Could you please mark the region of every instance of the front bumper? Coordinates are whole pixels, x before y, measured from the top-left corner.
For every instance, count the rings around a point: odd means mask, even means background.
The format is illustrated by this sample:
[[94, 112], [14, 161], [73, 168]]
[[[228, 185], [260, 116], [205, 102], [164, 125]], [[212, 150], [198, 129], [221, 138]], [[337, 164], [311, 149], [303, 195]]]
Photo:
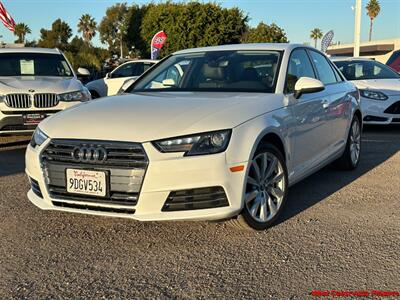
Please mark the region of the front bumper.
[[[396, 109], [392, 110], [390, 108], [397, 105], [398, 102], [400, 106], [400, 94], [395, 96], [391, 96], [385, 101], [372, 100], [362, 97], [361, 100], [361, 106], [364, 118], [363, 121], [364, 124], [375, 125], [379, 125], [400, 124], [400, 110]], [[388, 109], [389, 111], [395, 113], [387, 113]]]
[[[26, 175], [38, 182], [42, 194], [41, 198], [31, 189], [28, 193], [29, 200], [41, 209], [50, 210], [55, 210], [104, 216], [129, 218], [142, 221], [181, 220], [215, 220], [229, 218], [238, 214], [241, 210], [245, 175], [245, 171], [232, 173], [229, 168], [235, 165], [241, 164], [245, 165], [244, 171], [247, 166], [247, 162], [239, 162], [235, 164], [227, 164], [225, 153], [210, 155], [187, 157], [173, 153], [168, 154], [159, 152], [149, 143], [142, 144], [150, 161], [149, 162], [137, 203], [134, 207], [134, 213], [129, 213], [106, 211], [98, 211], [94, 209], [83, 209], [71, 208], [76, 205], [91, 207], [100, 205], [82, 201], [76, 201], [51, 198], [40, 163], [40, 154], [46, 146], [48, 141], [41, 146], [34, 148], [28, 146], [26, 153]], [[171, 192], [205, 187], [223, 187], [229, 204], [223, 207], [176, 211], [161, 211]], [[120, 209], [124, 206], [111, 204], [101, 204], [101, 206], [111, 209]], [[60, 207], [53, 204], [60, 201], [68, 203], [68, 207]]]
[[28, 125], [24, 125], [23, 116], [25, 114], [35, 114], [39, 113], [44, 114], [48, 117], [60, 111], [73, 106], [81, 102], [74, 101], [74, 102], [61, 102], [56, 106], [49, 108], [33, 108], [23, 109], [11, 108], [7, 107], [4, 103], [0, 103], [0, 136], [5, 135], [17, 135], [30, 134], [34, 131], [37, 126], [36, 124]]

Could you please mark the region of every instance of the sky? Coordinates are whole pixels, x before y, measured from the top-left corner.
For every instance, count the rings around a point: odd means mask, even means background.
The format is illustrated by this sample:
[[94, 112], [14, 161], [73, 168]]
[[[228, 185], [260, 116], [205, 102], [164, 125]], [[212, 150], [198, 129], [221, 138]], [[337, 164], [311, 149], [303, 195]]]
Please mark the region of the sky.
[[[261, 21], [268, 23], [274, 22], [284, 29], [290, 42], [299, 43], [312, 43], [309, 36], [312, 29], [316, 27], [321, 28], [324, 33], [332, 29], [335, 33], [334, 42], [349, 43], [353, 42], [354, 14], [352, 7], [356, 0], [222, 0], [218, 1], [223, 7], [231, 8], [237, 6], [250, 17], [250, 25], [255, 26]], [[139, 1], [87, 0], [2, 0], [3, 4], [16, 22], [27, 23], [33, 33], [27, 36], [27, 40], [40, 39], [40, 28], [50, 28], [52, 23], [55, 19], [60, 18], [68, 23], [76, 35], [76, 25], [81, 15], [85, 13], [91, 14], [99, 24], [108, 6], [121, 2], [143, 4], [151, 1]], [[400, 0], [379, 0], [381, 7], [380, 15], [374, 20], [373, 39], [381, 39], [400, 38]], [[364, 8], [369, 0], [362, 0], [362, 32], [361, 41], [368, 40], [369, 19]], [[0, 22], [0, 34], [4, 42], [13, 42], [16, 38]], [[102, 46], [97, 36], [94, 40], [95, 45]], [[152, 2], [163, 2], [156, 0]]]

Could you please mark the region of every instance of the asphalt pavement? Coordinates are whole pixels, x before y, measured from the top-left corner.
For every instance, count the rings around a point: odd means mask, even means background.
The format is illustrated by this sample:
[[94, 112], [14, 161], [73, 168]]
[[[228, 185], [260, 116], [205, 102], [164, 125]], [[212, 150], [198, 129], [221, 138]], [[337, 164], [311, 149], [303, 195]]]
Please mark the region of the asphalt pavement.
[[258, 299], [308, 299], [312, 290], [400, 290], [400, 127], [368, 128], [363, 137], [363, 151], [359, 168], [351, 172], [342, 172], [328, 167], [290, 188], [286, 210], [276, 226], [265, 232], [240, 231], [223, 223], [195, 222], [158, 222], [144, 223], [124, 219], [100, 217], [40, 210], [30, 203], [26, 196], [29, 186], [24, 171], [24, 152], [27, 142], [26, 138], [0, 138], [0, 299], [230, 299], [235, 298]]

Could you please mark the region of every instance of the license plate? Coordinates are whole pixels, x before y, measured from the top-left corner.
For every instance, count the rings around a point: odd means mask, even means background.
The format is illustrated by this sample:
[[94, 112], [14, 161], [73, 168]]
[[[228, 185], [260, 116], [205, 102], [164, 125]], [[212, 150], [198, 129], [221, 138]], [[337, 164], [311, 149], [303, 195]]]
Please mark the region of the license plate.
[[24, 125], [35, 125], [39, 124], [42, 120], [46, 118], [46, 114], [39, 113], [35, 113], [33, 114], [25, 114], [23, 115], [23, 119]]
[[100, 171], [96, 171], [76, 169], [66, 169], [67, 188], [67, 192], [77, 194], [105, 197], [106, 195], [106, 172]]

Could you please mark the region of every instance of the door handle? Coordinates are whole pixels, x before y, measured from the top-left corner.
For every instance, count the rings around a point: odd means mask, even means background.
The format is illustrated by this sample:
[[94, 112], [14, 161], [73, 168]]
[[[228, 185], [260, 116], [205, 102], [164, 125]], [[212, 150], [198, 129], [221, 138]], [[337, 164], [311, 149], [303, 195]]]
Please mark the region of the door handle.
[[327, 100], [323, 100], [322, 103], [323, 108], [326, 110], [329, 108], [329, 101]]

